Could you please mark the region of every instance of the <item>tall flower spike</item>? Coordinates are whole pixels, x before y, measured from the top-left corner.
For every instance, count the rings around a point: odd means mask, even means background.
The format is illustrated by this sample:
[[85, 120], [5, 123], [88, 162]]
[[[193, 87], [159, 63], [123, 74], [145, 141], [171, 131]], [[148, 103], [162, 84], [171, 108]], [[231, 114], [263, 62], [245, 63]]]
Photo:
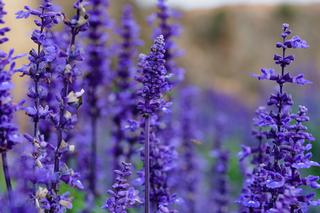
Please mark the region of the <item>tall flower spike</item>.
[[50, 0], [43, 1], [38, 9], [33, 9], [28, 6], [24, 6], [24, 10], [20, 11], [16, 14], [18, 18], [27, 18], [31, 15], [36, 17], [34, 23], [38, 28], [33, 31], [31, 38], [33, 42], [37, 45], [37, 49], [32, 49], [29, 53], [29, 62], [28, 67], [23, 74], [29, 76], [32, 80], [32, 84], [29, 89], [28, 95], [34, 104], [26, 108], [26, 113], [33, 119], [34, 127], [34, 132], [33, 136], [36, 138], [40, 135], [39, 130], [39, 122], [45, 119], [49, 114], [49, 109], [48, 105], [43, 105], [42, 103], [47, 93], [46, 83], [45, 83], [48, 78], [47, 73], [48, 64], [52, 62], [57, 56], [57, 47], [48, 39], [48, 32], [52, 27], [58, 23], [59, 18], [61, 14], [55, 10], [55, 8]]
[[86, 92], [84, 96], [85, 99], [83, 108], [90, 119], [90, 128], [89, 139], [90, 143], [89, 160], [90, 169], [89, 176], [85, 177], [88, 182], [90, 191], [93, 195], [97, 194], [96, 186], [97, 166], [97, 145], [98, 141], [97, 136], [98, 126], [97, 124], [101, 116], [102, 104], [106, 99], [101, 98], [106, 95], [101, 94], [105, 88], [107, 80], [106, 76], [110, 76], [110, 63], [108, 49], [106, 45], [109, 36], [106, 33], [109, 23], [108, 8], [109, 4], [109, 0], [90, 0], [89, 2], [91, 7], [88, 13], [90, 17], [88, 30], [86, 35], [88, 39], [88, 44], [86, 48], [87, 54], [88, 56], [85, 61], [87, 70], [84, 74], [84, 80], [83, 85]]
[[[74, 6], [76, 13], [71, 20], [64, 17], [64, 22], [66, 26], [70, 31], [70, 42], [67, 51], [59, 55], [64, 59], [64, 68], [60, 70], [59, 75], [63, 83], [63, 85], [60, 94], [57, 98], [59, 105], [58, 111], [51, 113], [53, 122], [57, 131], [57, 143], [54, 152], [54, 173], [60, 175], [60, 179], [72, 186], [82, 189], [84, 189], [79, 179], [79, 175], [67, 168], [61, 160], [64, 153], [73, 150], [73, 146], [68, 143], [68, 138], [66, 137], [74, 127], [77, 121], [77, 112], [82, 103], [82, 97], [84, 93], [83, 88], [79, 91], [75, 91], [74, 86], [77, 82], [76, 82], [79, 71], [77, 65], [82, 59], [81, 52], [76, 44], [76, 39], [80, 32], [87, 30], [88, 26], [88, 21], [87, 23], [88, 16], [84, 7], [84, 2], [81, 0], [75, 2]], [[58, 191], [57, 186], [58, 182], [54, 183], [52, 188], [56, 192]], [[62, 164], [64, 167], [60, 168]]]
[[[134, 131], [130, 131], [127, 127], [128, 125], [128, 121], [133, 120], [137, 114], [135, 104], [135, 83], [133, 78], [136, 73], [136, 63], [137, 48], [141, 43], [139, 39], [139, 28], [133, 17], [131, 5], [124, 5], [121, 21], [121, 26], [119, 30], [119, 35], [121, 38], [120, 51], [118, 55], [118, 63], [115, 76], [113, 81], [115, 90], [114, 95], [114, 100], [112, 103], [113, 110], [112, 108], [113, 116], [112, 114], [113, 126], [112, 132], [113, 138], [113, 147], [114, 169], [116, 169], [120, 162], [121, 158], [125, 158], [129, 163], [134, 152], [134, 146], [138, 140], [138, 136]], [[125, 152], [125, 147], [129, 148]]]
[[[53, 172], [53, 166], [52, 157], [48, 157], [53, 154], [53, 146], [45, 141], [40, 129], [41, 123], [48, 118], [51, 111], [46, 101], [46, 97], [48, 93], [47, 82], [50, 81], [50, 64], [54, 62], [58, 56], [58, 48], [54, 42], [50, 38], [51, 30], [59, 21], [61, 14], [49, 0], [43, 0], [40, 4], [39, 8], [33, 9], [26, 5], [23, 10], [16, 13], [17, 18], [27, 18], [30, 16], [34, 16], [35, 18], [34, 22], [37, 28], [32, 32], [31, 39], [37, 47], [29, 52], [29, 64], [22, 71], [23, 75], [27, 75], [32, 81], [27, 94], [31, 101], [30, 105], [25, 108], [26, 114], [33, 120], [33, 135], [31, 136], [27, 134], [25, 136], [27, 140], [32, 146], [32, 153], [23, 156], [23, 165], [25, 166], [23, 172], [26, 179], [32, 183], [33, 187], [32, 189], [25, 189], [31, 191], [36, 206], [41, 212], [56, 205], [60, 210], [65, 208], [59, 204], [59, 200], [55, 200], [56, 196], [54, 193], [49, 192], [40, 196], [38, 192], [44, 190], [49, 191], [48, 188], [56, 181], [56, 177]], [[27, 186], [29, 184], [23, 184]]]
[[108, 209], [110, 213], [118, 213], [127, 212], [128, 209], [133, 207], [141, 202], [137, 190], [130, 186], [128, 178], [130, 178], [130, 177], [132, 173], [131, 168], [131, 164], [129, 163], [122, 162], [122, 163], [119, 170], [115, 170], [114, 172], [116, 175], [115, 181], [112, 186], [112, 190], [108, 190], [108, 192], [110, 196], [102, 207], [103, 208]]
[[[269, 69], [262, 69], [262, 74], [257, 76], [259, 80], [269, 80], [274, 81], [278, 84], [279, 88], [276, 94], [272, 94], [269, 99], [267, 104], [272, 108], [269, 112], [262, 110], [257, 111], [256, 125], [261, 130], [253, 132], [260, 144], [257, 149], [244, 148], [241, 155], [242, 157], [252, 155], [253, 170], [248, 176], [245, 182], [243, 191], [239, 201], [245, 210], [245, 212], [301, 212], [306, 210], [311, 205], [319, 205], [320, 202], [314, 200], [314, 194], [308, 194], [303, 190], [307, 186], [314, 188], [320, 188], [319, 180], [319, 176], [311, 176], [303, 177], [300, 170], [314, 166], [319, 166], [319, 164], [311, 160], [311, 143], [314, 139], [311, 134], [307, 132], [307, 127], [303, 124], [309, 120], [306, 107], [300, 105], [297, 113], [292, 113], [292, 108], [293, 102], [291, 96], [284, 91], [284, 85], [288, 83], [303, 85], [310, 82], [303, 78], [302, 74], [292, 77], [286, 69], [294, 60], [294, 56], [286, 54], [289, 49], [302, 48], [308, 48], [308, 43], [297, 36], [289, 37], [292, 33], [288, 24], [283, 24], [281, 38], [282, 42], [277, 42], [276, 47], [282, 50], [282, 55], [275, 54], [274, 57], [275, 64], [279, 64], [281, 71], [278, 75], [275, 70]], [[264, 145], [261, 144], [261, 140], [264, 140]]]
[[167, 171], [170, 170], [170, 166], [172, 163], [172, 155], [170, 147], [162, 145], [156, 135], [158, 129], [157, 120], [159, 113], [166, 108], [168, 104], [163, 95], [169, 90], [169, 86], [167, 72], [165, 68], [165, 62], [164, 58], [165, 48], [164, 37], [161, 35], [156, 38], [151, 48], [149, 55], [141, 55], [139, 63], [138, 75], [135, 79], [143, 86], [137, 91], [138, 99], [138, 109], [140, 113], [144, 118], [143, 122], [144, 130], [143, 134], [144, 142], [144, 165], [145, 195], [145, 212], [151, 212], [151, 200], [156, 211], [163, 212], [169, 212], [169, 206], [172, 201], [172, 197], [169, 192], [167, 181]]
[[155, 39], [154, 43], [151, 48], [151, 51], [149, 55], [145, 55], [141, 54], [139, 64], [138, 75], [136, 78], [137, 81], [142, 84], [142, 87], [138, 90], [137, 94], [139, 99], [138, 104], [138, 109], [144, 117], [149, 117], [158, 113], [165, 107], [166, 103], [163, 97], [165, 93], [169, 90], [167, 71], [165, 68], [165, 64], [164, 55], [165, 51], [164, 44], [164, 37], [161, 35]]
[[[18, 106], [13, 104], [10, 90], [12, 89], [13, 85], [11, 81], [11, 77], [14, 72], [16, 72], [15, 64], [14, 60], [20, 57], [13, 56], [13, 50], [9, 50], [11, 52], [7, 53], [0, 51], [0, 119], [0, 151], [2, 159], [2, 166], [4, 177], [6, 184], [9, 204], [11, 201], [12, 185], [11, 180], [11, 176], [9, 172], [8, 161], [7, 156], [7, 152], [12, 149], [14, 145], [21, 142], [21, 138], [18, 132], [18, 128], [12, 121], [14, 114], [17, 110]], [[2, 44], [9, 40], [5, 35], [10, 29], [6, 27], [2, 27], [0, 30], [0, 44]], [[7, 14], [4, 9], [4, 3], [0, 0], [0, 24], [4, 24], [3, 16]]]

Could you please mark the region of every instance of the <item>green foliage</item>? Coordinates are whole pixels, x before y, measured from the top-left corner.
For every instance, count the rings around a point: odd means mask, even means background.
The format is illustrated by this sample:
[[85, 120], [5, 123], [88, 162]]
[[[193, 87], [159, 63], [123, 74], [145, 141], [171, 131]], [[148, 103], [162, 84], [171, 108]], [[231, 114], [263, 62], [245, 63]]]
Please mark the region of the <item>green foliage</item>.
[[214, 45], [217, 45], [221, 43], [221, 42], [224, 43], [224, 41], [228, 41], [231, 35], [230, 35], [228, 19], [228, 11], [224, 9], [220, 9], [214, 12], [214, 14], [210, 16], [209, 21], [206, 25], [204, 29], [202, 37], [209, 42]]
[[103, 205], [105, 198], [101, 197], [98, 197], [96, 200], [96, 204], [94, 209], [92, 209], [92, 213], [97, 213], [108, 212], [100, 207]]
[[277, 18], [282, 19], [280, 20], [288, 22], [295, 18], [296, 14], [297, 11], [296, 11], [294, 7], [288, 4], [283, 4], [278, 6], [275, 12]]
[[209, 24], [209, 28], [208, 26], [209, 32], [208, 30], [209, 36], [212, 42], [217, 42], [224, 37], [227, 33], [227, 28], [226, 30], [227, 22], [227, 12], [224, 10], [219, 10], [212, 18]]
[[70, 192], [71, 196], [73, 199], [73, 206], [72, 210], [70, 210], [67, 212], [74, 213], [79, 212], [84, 208], [85, 204], [85, 193], [71, 187], [66, 184], [61, 184], [60, 189], [60, 193]]
[[0, 166], [1, 164], [0, 175], [0, 192], [3, 193], [4, 192], [6, 188], [5, 183], [5, 181], [2, 168], [2, 161], [1, 163]]
[[230, 152], [229, 171], [230, 189], [233, 197], [234, 196], [237, 197], [240, 192], [242, 185], [243, 181], [242, 180], [242, 174], [240, 170], [239, 161], [237, 155], [240, 150], [240, 148], [238, 144], [241, 144], [241, 141], [239, 141], [239, 138], [235, 137], [236, 138], [232, 138], [227, 141], [224, 142], [224, 145], [225, 143], [227, 148]]

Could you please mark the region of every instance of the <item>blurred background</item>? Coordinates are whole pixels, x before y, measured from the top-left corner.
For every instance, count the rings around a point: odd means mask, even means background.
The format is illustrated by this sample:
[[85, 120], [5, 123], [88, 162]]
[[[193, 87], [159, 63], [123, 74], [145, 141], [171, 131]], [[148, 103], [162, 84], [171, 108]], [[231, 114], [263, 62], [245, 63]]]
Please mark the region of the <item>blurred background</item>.
[[[183, 32], [177, 41], [185, 53], [180, 59], [182, 66], [186, 68], [187, 80], [199, 86], [214, 89], [241, 99], [244, 103], [250, 105], [255, 104], [259, 97], [264, 83], [259, 83], [249, 75], [259, 71], [261, 67], [272, 67], [272, 56], [276, 50], [274, 45], [278, 38], [282, 22], [288, 22], [294, 31], [310, 43], [309, 49], [297, 53], [297, 60], [295, 64], [299, 72], [304, 67], [307, 76], [317, 73], [320, 63], [319, 33], [320, 29], [317, 27], [320, 16], [320, 0], [293, 0], [289, 1], [279, 0], [262, 0], [256, 1], [234, 0], [170, 0], [167, 2], [182, 12], [180, 21], [183, 27]], [[19, 54], [29, 51], [31, 42], [29, 38], [32, 28], [32, 22], [28, 20], [15, 20], [14, 13], [26, 4], [37, 5], [37, 0], [4, 0], [9, 13], [6, 18], [12, 30], [9, 34], [10, 40], [5, 46], [14, 47]], [[145, 42], [144, 47], [148, 47], [151, 30], [144, 19], [154, 11], [156, 0], [111, 0], [111, 9], [112, 17], [117, 18], [120, 14], [122, 5], [129, 2], [135, 5], [135, 14], [142, 28], [142, 36]], [[71, 8], [72, 1], [55, 0], [58, 4], [64, 7], [66, 12]], [[319, 84], [316, 80], [313, 86], [318, 88]]]
[[[177, 41], [184, 54], [179, 58], [179, 62], [186, 71], [186, 81], [201, 88], [214, 96], [216, 109], [222, 111], [229, 118], [226, 125], [239, 127], [236, 131], [226, 137], [225, 144], [231, 151], [232, 155], [229, 175], [231, 182], [231, 191], [235, 199], [239, 193], [242, 180], [238, 167], [236, 155], [240, 148], [240, 143], [252, 143], [250, 126], [255, 109], [260, 105], [265, 105], [268, 95], [276, 88], [269, 82], [260, 82], [250, 76], [254, 73], [258, 73], [262, 67], [270, 67], [277, 68], [273, 63], [273, 55], [277, 50], [274, 45], [279, 38], [282, 23], [289, 23], [293, 31], [309, 43], [310, 48], [295, 52], [296, 60], [291, 68], [293, 74], [304, 73], [313, 83], [302, 88], [295, 86], [287, 88], [294, 95], [295, 105], [304, 104], [309, 108], [311, 120], [309, 127], [316, 138], [320, 139], [319, 125], [320, 121], [320, 64], [320, 0], [295, 0], [289, 1], [269, 0], [168, 0], [169, 4], [181, 11], [181, 17], [180, 22], [183, 29], [181, 36]], [[32, 31], [33, 24], [31, 20], [16, 20], [14, 14], [25, 5], [37, 5], [37, 0], [4, 0], [8, 14], [5, 19], [12, 30], [8, 35], [10, 42], [6, 43], [5, 49], [14, 48], [17, 53], [26, 53], [32, 48], [29, 36]], [[147, 24], [146, 18], [155, 10], [156, 0], [109, 0], [112, 6], [110, 12], [116, 23], [120, 15], [122, 5], [129, 2], [133, 4], [135, 9], [135, 15], [141, 27], [141, 33], [145, 44], [141, 49], [142, 53], [146, 51], [150, 43], [151, 28]], [[16, 86], [15, 95], [18, 101], [24, 96], [25, 83], [21, 78], [15, 78]], [[74, 1], [56, 0], [55, 2], [63, 7], [67, 14]], [[314, 148], [314, 158], [319, 161], [320, 157], [317, 153], [320, 147], [316, 141]], [[201, 97], [197, 101], [206, 101]], [[238, 118], [232, 121], [232, 116]], [[314, 172], [320, 174], [315, 168]], [[19, 63], [25, 63], [24, 59]], [[205, 146], [199, 149], [205, 149]]]

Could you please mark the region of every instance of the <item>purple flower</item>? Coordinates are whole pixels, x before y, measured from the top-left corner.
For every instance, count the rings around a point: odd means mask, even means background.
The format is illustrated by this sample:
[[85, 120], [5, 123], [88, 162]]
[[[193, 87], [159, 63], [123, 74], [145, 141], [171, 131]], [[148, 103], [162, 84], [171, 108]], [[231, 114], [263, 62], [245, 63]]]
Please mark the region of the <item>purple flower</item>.
[[[44, 0], [40, 5], [38, 9], [32, 9], [26, 5], [24, 11], [17, 13], [18, 18], [27, 17], [31, 15], [35, 17], [35, 23], [38, 28], [33, 31], [31, 38], [37, 47], [29, 52], [29, 63], [21, 73], [30, 77], [32, 81], [28, 92], [28, 96], [31, 100], [31, 104], [25, 108], [26, 113], [33, 119], [33, 135], [25, 135], [27, 140], [33, 147], [31, 153], [23, 156], [25, 163], [25, 169], [24, 174], [33, 186], [29, 189], [39, 211], [45, 211], [60, 212], [73, 207], [68, 193], [60, 195], [58, 192], [58, 184], [62, 181], [68, 184], [72, 187], [83, 189], [79, 175], [65, 165], [61, 159], [64, 153], [74, 151], [74, 146], [68, 143], [68, 139], [64, 138], [68, 134], [68, 130], [74, 126], [77, 120], [76, 113], [77, 108], [81, 105], [81, 98], [83, 94], [83, 90], [76, 91], [72, 89], [72, 85], [77, 74], [77, 68], [75, 62], [81, 60], [80, 52], [75, 46], [76, 35], [86, 28], [86, 21], [87, 17], [81, 1], [76, 3], [77, 13], [71, 20], [63, 20], [70, 30], [70, 43], [67, 50], [63, 49], [60, 43], [55, 42], [54, 34], [51, 29], [60, 22], [62, 15], [49, 0]], [[57, 144], [49, 142], [54, 127], [57, 131]], [[56, 77], [63, 83], [57, 84], [53, 88], [52, 84], [57, 82]], [[61, 93], [56, 93], [54, 99], [52, 97], [52, 92], [61, 90]]]
[[[0, 133], [1, 137], [0, 146], [0, 153], [4, 153], [12, 149], [15, 144], [22, 142], [22, 138], [18, 132], [18, 127], [14, 124], [12, 120], [15, 112], [17, 111], [20, 106], [14, 104], [12, 98], [11, 93], [11, 89], [13, 85], [11, 81], [11, 77], [15, 69], [14, 66], [14, 62], [11, 56], [7, 55], [8, 56], [0, 58], [0, 104], [1, 102], [0, 109]], [[9, 70], [6, 69], [7, 65], [9, 65]]]
[[297, 75], [297, 76], [293, 78], [293, 82], [300, 85], [310, 84], [311, 82], [308, 80], [304, 79], [304, 75], [302, 74], [301, 74]]
[[1, 211], [6, 212], [14, 213], [27, 212], [37, 212], [37, 210], [33, 203], [31, 202], [27, 202], [29, 199], [28, 195], [23, 191], [18, 191], [15, 189], [12, 193], [12, 195], [11, 196], [15, 199], [12, 199], [9, 201], [7, 196], [0, 196], [1, 210]]
[[300, 74], [292, 78], [285, 68], [292, 63], [294, 59], [292, 55], [286, 56], [287, 50], [291, 48], [304, 48], [308, 47], [307, 43], [296, 36], [289, 39], [288, 37], [291, 33], [288, 24], [283, 24], [282, 42], [277, 42], [276, 47], [282, 49], [282, 56], [274, 55], [275, 64], [279, 64], [281, 71], [278, 75], [275, 70], [271, 70], [262, 69], [262, 75], [257, 77], [260, 81], [261, 79], [274, 81], [278, 84], [279, 88], [277, 93], [270, 96], [268, 103], [271, 109], [268, 113], [267, 108], [259, 108], [256, 113], [255, 124], [255, 128], [253, 134], [259, 142], [258, 147], [251, 147], [248, 153], [249, 148], [244, 149], [240, 157], [246, 156], [250, 154], [252, 158], [253, 170], [246, 174], [244, 186], [239, 201], [245, 212], [301, 212], [306, 210], [309, 206], [318, 204], [313, 199], [313, 195], [304, 193], [304, 186], [308, 186], [312, 188], [319, 188], [318, 177], [314, 176], [303, 177], [300, 169], [307, 168], [314, 166], [319, 166], [319, 164], [311, 160], [312, 155], [310, 151], [312, 147], [311, 143], [314, 139], [312, 135], [307, 132], [307, 127], [303, 124], [309, 121], [306, 107], [300, 105], [297, 113], [292, 112], [293, 101], [291, 96], [284, 91], [284, 85], [287, 83], [294, 83], [299, 85], [303, 85], [309, 82]]
[[54, 26], [58, 24], [61, 14], [51, 2], [50, 0], [44, 0], [37, 9], [33, 9], [25, 5], [24, 10], [17, 12], [17, 18], [27, 18], [30, 16], [34, 16], [35, 18], [34, 22], [37, 28], [32, 33], [31, 39], [38, 48], [30, 50], [29, 55], [29, 63], [22, 72], [23, 75], [26, 75], [32, 80], [27, 94], [30, 99], [30, 105], [25, 108], [26, 114], [33, 120], [33, 135], [36, 141], [42, 136], [41, 126], [47, 121], [45, 121], [49, 116], [51, 110], [47, 102], [48, 88], [47, 82], [50, 82], [51, 73], [50, 64], [55, 61], [59, 53], [57, 45], [51, 40], [51, 31]]
[[298, 36], [293, 36], [292, 39], [288, 40], [286, 43], [289, 48], [291, 47], [295, 49], [298, 48], [308, 48], [309, 46], [305, 40], [303, 40]]
[[150, 213], [151, 201], [156, 211], [158, 212], [171, 212], [169, 209], [174, 200], [174, 196], [171, 195], [168, 184], [168, 173], [172, 168], [174, 157], [172, 147], [162, 143], [157, 135], [159, 128], [158, 116], [168, 105], [164, 98], [165, 93], [170, 89], [168, 79], [164, 57], [165, 49], [165, 44], [162, 34], [156, 38], [151, 48], [149, 55], [140, 55], [140, 59], [138, 73], [136, 79], [141, 85], [137, 93], [138, 101], [138, 109], [140, 113], [144, 118], [141, 126], [145, 128], [141, 137], [144, 139], [144, 149], [143, 158], [144, 162], [145, 196], [145, 211]]
[[[276, 73], [274, 69], [270, 69], [262, 68], [261, 70], [261, 74], [259, 75], [254, 74], [253, 76], [257, 78], [259, 80], [270, 80], [275, 81], [280, 84], [287, 83], [294, 83], [298, 85], [303, 85], [311, 83], [311, 82], [305, 79], [303, 74], [299, 74], [299, 75], [292, 77], [289, 73], [285, 73], [287, 74], [281, 76], [277, 74]], [[291, 63], [285, 63], [279, 62], [278, 64], [285, 66], [289, 65]]]
[[[50, 33], [49, 33], [53, 26], [57, 24], [60, 16], [60, 12], [56, 11], [55, 7], [50, 0], [45, 0], [40, 5], [38, 9], [32, 9], [28, 6], [25, 6], [23, 11], [17, 12], [17, 18], [27, 18], [30, 16], [34, 16], [35, 18], [34, 22], [37, 28], [32, 33], [31, 39], [38, 48], [30, 50], [29, 55], [29, 63], [22, 71], [23, 75], [27, 75], [32, 81], [27, 94], [30, 99], [30, 105], [24, 109], [26, 113], [33, 120], [33, 136], [28, 135], [26, 139], [33, 147], [32, 153], [22, 157], [26, 157], [26, 161], [31, 161], [30, 166], [33, 173], [25, 170], [24, 174], [27, 178], [34, 186], [36, 188], [37, 184], [42, 185], [50, 184], [57, 179], [52, 170], [53, 166], [52, 162], [49, 157], [53, 150], [44, 140], [43, 136], [40, 131], [40, 126], [49, 116], [51, 110], [46, 102], [47, 88], [47, 82], [49, 78], [48, 72], [49, 64], [57, 58], [57, 52], [49, 52], [45, 50], [54, 45], [50, 40]], [[29, 189], [33, 194], [34, 197], [36, 197], [34, 189]], [[41, 209], [47, 207], [39, 204], [38, 208]]]
[[20, 19], [25, 18], [25, 19], [29, 17], [30, 15], [30, 13], [27, 9], [26, 11], [22, 10], [20, 12], [19, 10], [16, 14], [16, 18]]
[[156, 136], [158, 126], [156, 121], [150, 122], [155, 124], [151, 126], [150, 137], [150, 184], [151, 188], [150, 193], [150, 198], [153, 205], [157, 211], [162, 212], [176, 212], [172, 208], [172, 204], [174, 204], [176, 200], [176, 195], [171, 193], [171, 189], [169, 183], [169, 176], [171, 172], [175, 166], [175, 162], [177, 159], [175, 147], [165, 144]]
[[[67, 183], [71, 186], [81, 189], [83, 188], [82, 183], [80, 183], [80, 178], [79, 174], [74, 173], [73, 170], [68, 168], [62, 157], [65, 153], [74, 151], [74, 146], [70, 144], [67, 137], [71, 132], [77, 122], [77, 112], [82, 103], [82, 97], [85, 91], [82, 89], [76, 90], [75, 86], [77, 82], [77, 78], [79, 71], [77, 66], [82, 60], [81, 52], [76, 44], [79, 33], [85, 31], [88, 26], [88, 21], [87, 23], [88, 16], [84, 7], [85, 3], [81, 0], [74, 2], [74, 7], [77, 13], [70, 20], [65, 17], [64, 22], [66, 27], [69, 31], [69, 44], [67, 50], [61, 50], [62, 54], [59, 55], [61, 63], [63, 64], [64, 68], [58, 71], [57, 75], [62, 83], [60, 93], [57, 98], [59, 108], [54, 111], [50, 114], [54, 126], [57, 132], [57, 142], [54, 148], [54, 158], [53, 169], [54, 173], [59, 175], [59, 179]], [[52, 190], [57, 194], [59, 181], [57, 181], [52, 186]]]
[[112, 190], [108, 190], [108, 193], [110, 196], [106, 201], [102, 208], [107, 209], [108, 209], [110, 213], [118, 213], [127, 212], [128, 209], [133, 207], [140, 203], [141, 202], [138, 193], [138, 191], [131, 186], [128, 179], [129, 179], [132, 173], [131, 168], [131, 164], [129, 163], [122, 162], [122, 163], [119, 170], [115, 170], [114, 172], [116, 175], [115, 181], [112, 186]]
[[168, 91], [169, 89], [167, 70], [166, 71], [165, 64], [164, 56], [165, 50], [164, 45], [165, 45], [163, 36], [158, 36], [151, 48], [151, 52], [148, 56], [141, 54], [140, 57], [138, 73], [139, 74], [136, 78], [137, 81], [142, 84], [142, 87], [139, 89], [137, 94], [139, 98], [138, 107], [138, 111], [145, 116], [149, 116], [154, 114], [162, 110], [166, 106], [166, 102], [163, 98], [164, 93]]
[[260, 80], [269, 80], [277, 78], [277, 76], [275, 74], [275, 70], [270, 68], [271, 69], [267, 69], [263, 68], [262, 67], [261, 72], [263, 74], [259, 75], [253, 75], [256, 77]]
[[249, 155], [250, 157], [251, 152], [251, 148], [247, 146], [243, 145], [241, 146], [241, 150], [238, 154], [238, 157], [240, 161], [241, 161], [248, 157]]
[[[11, 28], [6, 27], [2, 27], [1, 29], [0, 27], [0, 44], [2, 44], [8, 41], [8, 38], [4, 35], [11, 30], [9, 29]], [[4, 24], [4, 22], [3, 18], [7, 13], [4, 9], [4, 4], [1, 0], [0, 3], [0, 24]]]

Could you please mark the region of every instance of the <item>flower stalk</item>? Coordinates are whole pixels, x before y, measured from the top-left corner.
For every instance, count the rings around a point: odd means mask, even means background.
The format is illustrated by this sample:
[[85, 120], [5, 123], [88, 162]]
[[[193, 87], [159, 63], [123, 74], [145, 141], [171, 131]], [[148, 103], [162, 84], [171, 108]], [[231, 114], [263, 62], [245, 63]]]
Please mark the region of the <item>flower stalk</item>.
[[289, 28], [289, 24], [283, 24], [281, 36], [282, 41], [276, 43], [276, 47], [281, 50], [281, 55], [275, 54], [274, 57], [275, 64], [279, 65], [281, 70], [279, 74], [273, 69], [261, 68], [261, 75], [255, 75], [260, 80], [268, 80], [276, 82], [278, 89], [277, 93], [271, 95], [267, 103], [269, 107], [274, 107], [268, 112], [265, 107], [260, 107], [257, 111], [255, 121], [255, 129], [252, 134], [259, 140], [259, 144], [257, 148], [244, 147], [240, 155], [241, 161], [248, 156], [253, 156], [251, 161], [254, 166], [252, 171], [248, 173], [246, 179], [239, 202], [246, 210], [246, 212], [298, 212], [302, 211], [311, 205], [315, 206], [319, 205], [319, 200], [314, 200], [314, 195], [305, 193], [303, 187], [307, 186], [316, 189], [320, 188], [319, 180], [318, 176], [311, 176], [304, 177], [299, 170], [316, 166], [320, 166], [320, 164], [311, 160], [312, 155], [310, 151], [312, 147], [313, 136], [309, 133], [304, 123], [308, 121], [307, 110], [306, 106], [300, 106], [297, 113], [292, 112], [293, 101], [290, 95], [284, 91], [284, 85], [290, 83], [300, 85], [311, 83], [304, 78], [303, 74], [292, 76], [285, 68], [291, 64], [295, 59], [293, 55], [286, 55], [286, 51], [290, 49], [307, 48], [308, 46], [307, 42], [296, 36], [289, 38], [292, 32]]
[[144, 153], [145, 159], [144, 157], [145, 167], [144, 165], [145, 173], [145, 213], [149, 213], [150, 211], [150, 203], [151, 205], [150, 198], [150, 116], [146, 115], [148, 116], [145, 116], [145, 138], [144, 149]]
[[[76, 10], [76, 14], [70, 21], [64, 16], [64, 22], [67, 27], [69, 27], [71, 36], [69, 47], [66, 54], [66, 63], [65, 68], [60, 75], [63, 81], [63, 87], [61, 91], [60, 103], [58, 115], [59, 115], [59, 120], [56, 126], [58, 136], [57, 139], [57, 145], [55, 149], [54, 156], [54, 172], [58, 173], [60, 170], [61, 148], [63, 148], [63, 143], [65, 143], [63, 136], [65, 134], [71, 129], [72, 129], [76, 121], [71, 119], [77, 115], [72, 116], [72, 113], [76, 113], [81, 104], [81, 98], [84, 92], [83, 90], [79, 92], [73, 92], [71, 83], [74, 83], [75, 77], [74, 69], [77, 61], [81, 60], [80, 52], [76, 47], [76, 38], [79, 33], [87, 29], [87, 22], [88, 16], [84, 7], [82, 0], [79, 0], [73, 5]], [[53, 188], [56, 192], [58, 191], [57, 187], [57, 183], [54, 183]]]
[[2, 166], [5, 178], [6, 185], [7, 189], [8, 197], [9, 202], [11, 202], [11, 195], [12, 189], [11, 178], [9, 172], [7, 156], [7, 154], [8, 153], [4, 152], [1, 154], [2, 158]]

